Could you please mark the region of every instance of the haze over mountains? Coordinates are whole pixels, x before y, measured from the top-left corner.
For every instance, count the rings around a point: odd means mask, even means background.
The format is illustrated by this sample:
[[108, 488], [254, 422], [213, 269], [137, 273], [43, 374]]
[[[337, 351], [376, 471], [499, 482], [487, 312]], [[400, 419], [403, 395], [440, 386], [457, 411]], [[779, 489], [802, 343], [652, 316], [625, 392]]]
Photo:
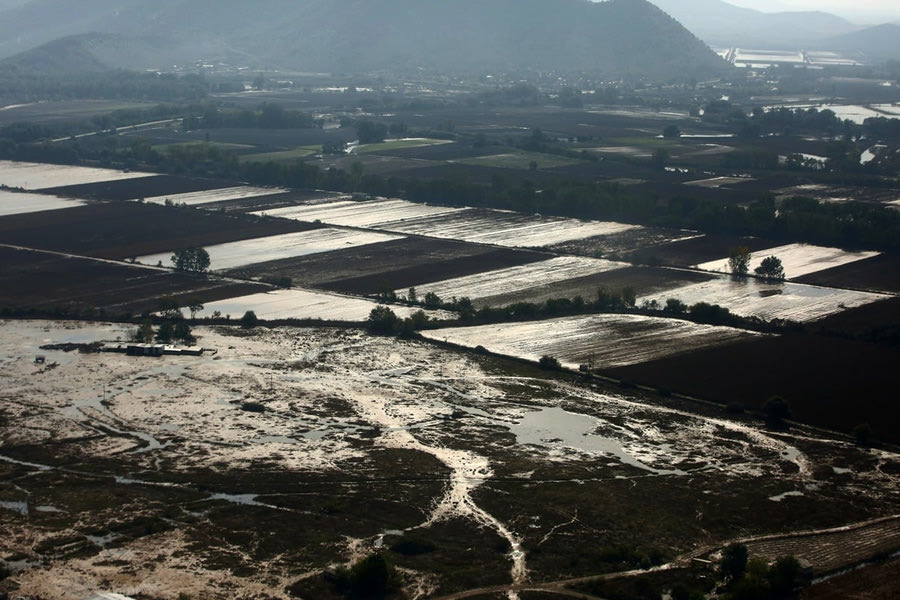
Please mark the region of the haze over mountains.
[[[30, 50], [18, 63], [33, 66], [37, 57], [43, 62], [62, 49], [95, 66], [165, 69], [199, 60], [227, 62], [251, 67], [312, 72], [355, 72], [429, 70], [446, 72], [535, 71], [587, 72], [612, 76], [631, 75], [661, 78], [704, 76], [723, 70], [725, 64], [705, 45], [673, 19], [645, 0], [613, 0], [598, 4], [583, 0], [460, 0], [433, 2], [414, 0], [262, 0], [94, 0], [61, 3], [57, 0], [33, 0], [3, 12], [0, 26], [0, 57]], [[49, 42], [55, 44], [37, 51], [31, 49]]]
[[896, 29], [891, 40], [892, 30], [883, 26], [864, 27], [832, 14], [820, 11], [767, 12], [736, 6], [722, 0], [651, 0], [659, 7], [675, 18], [702, 40], [715, 47], [734, 47], [795, 50], [802, 49], [828, 50], [862, 54], [875, 59], [900, 57], [900, 28]]

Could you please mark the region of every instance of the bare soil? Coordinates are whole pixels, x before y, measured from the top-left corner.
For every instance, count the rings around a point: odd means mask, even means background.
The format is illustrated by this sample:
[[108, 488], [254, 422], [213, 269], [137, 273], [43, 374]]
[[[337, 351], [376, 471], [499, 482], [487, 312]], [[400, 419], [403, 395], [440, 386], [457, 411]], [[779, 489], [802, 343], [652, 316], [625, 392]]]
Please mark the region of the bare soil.
[[626, 254], [621, 258], [642, 264], [657, 264], [687, 267], [707, 262], [728, 256], [731, 249], [735, 247], [745, 246], [753, 252], [775, 247], [778, 243], [758, 238], [718, 235], [707, 235], [702, 237], [662, 244]]
[[889, 253], [807, 275], [797, 279], [797, 282], [823, 286], [900, 294], [900, 254]]
[[133, 200], [230, 187], [237, 185], [233, 182], [167, 175], [156, 175], [135, 180], [125, 180], [59, 187], [45, 190], [41, 193], [73, 198], [110, 201]]
[[800, 598], [804, 600], [846, 600], [851, 598], [855, 600], [896, 600], [898, 593], [898, 582], [900, 582], [900, 557], [895, 557], [886, 561], [868, 566], [833, 578], [812, 586], [802, 592]]
[[498, 295], [480, 299], [476, 304], [480, 306], [503, 306], [518, 302], [540, 303], [555, 298], [572, 298], [579, 296], [586, 300], [594, 300], [601, 289], [613, 294], [618, 294], [626, 288], [632, 288], [638, 296], [655, 293], [693, 283], [707, 281], [713, 278], [710, 274], [657, 267], [626, 267], [593, 275], [540, 286], [540, 282], [535, 282], [536, 286], [520, 292]]
[[298, 258], [258, 264], [230, 271], [230, 275], [241, 277], [291, 277], [295, 284], [339, 292], [365, 295], [381, 293], [388, 290], [402, 289], [431, 282], [540, 261], [549, 258], [548, 254], [524, 250], [499, 248], [450, 240], [442, 240], [412, 236], [404, 239]]
[[321, 225], [243, 215], [228, 215], [219, 213], [133, 202], [116, 202], [81, 206], [65, 210], [0, 217], [0, 243], [104, 258], [121, 259], [169, 251], [186, 246], [204, 246], [241, 240], [316, 229]]
[[4, 266], [0, 276], [0, 307], [12, 309], [34, 309], [44, 311], [59, 311], [70, 314], [83, 314], [87, 311], [100, 310], [110, 315], [130, 315], [159, 310], [161, 297], [173, 296], [177, 300], [198, 299], [203, 303], [265, 291], [268, 287], [249, 283], [244, 284], [210, 277], [196, 277], [188, 274], [115, 264], [79, 258], [70, 258], [30, 251], [0, 248], [0, 261]]
[[787, 400], [797, 420], [848, 433], [858, 424], [869, 423], [880, 440], [900, 444], [900, 414], [895, 408], [896, 391], [900, 382], [896, 367], [900, 358], [900, 350], [869, 343], [818, 335], [784, 335], [750, 340], [720, 348], [699, 351], [637, 365], [609, 370], [611, 376], [686, 394], [726, 405], [734, 405], [760, 411], [766, 400], [777, 395]]

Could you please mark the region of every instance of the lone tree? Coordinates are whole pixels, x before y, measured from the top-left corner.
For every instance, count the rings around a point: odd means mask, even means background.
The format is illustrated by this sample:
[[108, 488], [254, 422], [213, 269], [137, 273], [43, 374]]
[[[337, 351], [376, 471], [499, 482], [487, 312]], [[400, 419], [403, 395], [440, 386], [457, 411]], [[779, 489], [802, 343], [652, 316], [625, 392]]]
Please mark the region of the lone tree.
[[781, 260], [775, 256], [771, 256], [764, 259], [759, 266], [755, 270], [756, 275], [767, 281], [783, 281], [785, 278], [785, 273]]
[[682, 133], [679, 127], [673, 124], [668, 126], [664, 128], [663, 133], [663, 137], [666, 139], [676, 139], [681, 137]]
[[368, 317], [367, 324], [370, 332], [377, 334], [391, 335], [397, 331], [400, 324], [400, 320], [394, 312], [389, 308], [383, 305], [379, 305], [371, 311]]
[[746, 546], [738, 543], [733, 543], [724, 548], [720, 566], [720, 571], [723, 577], [732, 581], [740, 579], [744, 574], [746, 570], [748, 558], [748, 550]]
[[247, 310], [240, 320], [241, 327], [245, 329], [252, 329], [256, 327], [259, 323], [259, 319], [253, 310]]
[[729, 253], [728, 263], [731, 274], [735, 277], [742, 278], [747, 276], [749, 270], [749, 266], [752, 255], [748, 247], [744, 246], [738, 246], [731, 249]]
[[780, 428], [784, 426], [784, 421], [791, 417], [791, 410], [788, 402], [779, 396], [773, 396], [764, 403], [763, 409], [765, 420], [768, 427], [775, 428]]
[[188, 300], [188, 307], [191, 315], [191, 319], [194, 320], [197, 312], [204, 311], [204, 306], [202, 301], [197, 298], [192, 298]]
[[210, 258], [208, 253], [204, 248], [198, 247], [188, 247], [175, 250], [171, 258], [176, 270], [180, 271], [200, 273], [206, 272], [209, 268], [210, 264]]

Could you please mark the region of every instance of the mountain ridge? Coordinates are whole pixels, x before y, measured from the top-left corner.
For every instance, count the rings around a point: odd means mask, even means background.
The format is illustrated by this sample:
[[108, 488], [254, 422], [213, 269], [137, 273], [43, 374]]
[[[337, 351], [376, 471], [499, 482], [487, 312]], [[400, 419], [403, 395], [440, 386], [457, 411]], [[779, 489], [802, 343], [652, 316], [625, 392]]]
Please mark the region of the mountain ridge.
[[[35, 0], [7, 12], [0, 28], [0, 38], [16, 29], [20, 39], [36, 40], [52, 31], [54, 39], [91, 33], [114, 34], [150, 47], [167, 48], [164, 60], [156, 59], [148, 48], [144, 68], [165, 68], [161, 62], [204, 60], [239, 60], [253, 68], [342, 73], [391, 71], [408, 72], [423, 69], [444, 72], [586, 72], [607, 76], [626, 76], [671, 79], [707, 76], [728, 69], [720, 58], [675, 20], [646, 0], [609, 0], [600, 4], [582, 0], [461, 0], [424, 3], [414, 0], [260, 0], [251, 4], [237, 0], [85, 0], [85, 8], [72, 21], [69, 8], [40, 27], [41, 34], [30, 35], [30, 28], [54, 2], [50, 0]], [[110, 67], [122, 67], [115, 55], [108, 57]], [[129, 67], [134, 68], [139, 51], [132, 51]]]
[[829, 38], [851, 33], [862, 28], [838, 16], [822, 11], [787, 11], [770, 13], [733, 5], [721, 0], [650, 0], [657, 6], [675, 18], [706, 43], [716, 46], [731, 47], [750, 47], [774, 49], [797, 49]]

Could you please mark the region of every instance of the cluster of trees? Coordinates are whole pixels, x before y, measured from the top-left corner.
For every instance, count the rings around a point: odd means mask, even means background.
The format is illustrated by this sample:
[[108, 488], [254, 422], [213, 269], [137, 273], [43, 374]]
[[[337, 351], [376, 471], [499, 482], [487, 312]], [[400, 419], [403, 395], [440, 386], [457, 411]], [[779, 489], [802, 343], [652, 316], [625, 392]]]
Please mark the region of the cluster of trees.
[[193, 335], [189, 324], [183, 319], [169, 319], [163, 320], [157, 329], [154, 329], [153, 322], [148, 318], [143, 321], [133, 335], [134, 341], [145, 343], [151, 343], [155, 342], [167, 344], [177, 341], [189, 345], [195, 343], [196, 339]]
[[332, 579], [335, 590], [340, 594], [352, 600], [383, 600], [395, 592], [400, 591], [402, 581], [399, 572], [379, 553], [375, 553], [364, 558], [348, 568], [343, 567], [337, 570]]
[[0, 89], [7, 101], [24, 102], [54, 100], [87, 99], [139, 99], [168, 102], [179, 101], [194, 101], [206, 97], [212, 87], [201, 75], [194, 74], [178, 75], [167, 73], [143, 73], [121, 70], [93, 72], [61, 73], [44, 73], [34, 70], [6, 66], [0, 68]]
[[175, 250], [171, 258], [173, 264], [176, 270], [185, 272], [196, 273], [204, 273], [210, 268], [210, 257], [208, 253], [204, 248], [198, 247], [186, 247]]
[[[677, 298], [669, 298], [662, 307], [656, 301], [646, 302], [640, 307], [636, 306], [637, 294], [633, 287], [626, 287], [616, 292], [601, 287], [592, 301], [579, 296], [571, 298], [551, 298], [542, 303], [519, 302], [497, 307], [485, 306], [476, 309], [469, 297], [453, 298], [445, 301], [432, 291], [420, 297], [415, 288], [410, 288], [405, 302], [431, 310], [441, 309], [458, 313], [461, 321], [472, 324], [484, 324], [536, 320], [586, 314], [633, 312], [650, 315], [663, 315], [711, 325], [723, 325], [765, 332], [783, 332], [800, 328], [798, 324], [780, 319], [766, 321], [757, 317], [744, 317], [731, 313], [726, 307], [702, 302], [689, 306]], [[399, 318], [389, 307], [381, 305], [372, 310], [368, 319], [368, 329], [376, 334], [408, 336], [415, 332], [437, 325], [422, 310], [405, 319]], [[402, 301], [392, 290], [381, 295], [382, 300], [392, 302]]]
[[[736, 278], [745, 278], [748, 274], [752, 254], [747, 246], [739, 246], [731, 249], [729, 253], [728, 263], [732, 276]], [[755, 275], [761, 279], [768, 282], [776, 282], [785, 280], [785, 273], [782, 262], [777, 256], [770, 256], [763, 259], [760, 265], [754, 269]]]
[[257, 109], [228, 110], [219, 108], [212, 104], [193, 105], [188, 108], [184, 121], [184, 127], [186, 131], [198, 129], [239, 128], [284, 129], [298, 129], [321, 128], [322, 123], [310, 114], [302, 111], [294, 110], [288, 110], [279, 104], [266, 102]]
[[809, 580], [798, 560], [791, 556], [780, 557], [771, 564], [759, 558], [749, 559], [747, 547], [735, 542], [724, 549], [720, 565], [720, 573], [725, 578], [727, 589], [725, 596], [726, 600], [790, 600], [796, 598], [800, 589], [809, 584]]
[[402, 319], [387, 306], [380, 305], [371, 310], [367, 320], [367, 326], [370, 332], [379, 335], [396, 335], [402, 337], [406, 337], [417, 331], [424, 329], [429, 322], [429, 318], [424, 311], [418, 311], [414, 313], [409, 317]]

